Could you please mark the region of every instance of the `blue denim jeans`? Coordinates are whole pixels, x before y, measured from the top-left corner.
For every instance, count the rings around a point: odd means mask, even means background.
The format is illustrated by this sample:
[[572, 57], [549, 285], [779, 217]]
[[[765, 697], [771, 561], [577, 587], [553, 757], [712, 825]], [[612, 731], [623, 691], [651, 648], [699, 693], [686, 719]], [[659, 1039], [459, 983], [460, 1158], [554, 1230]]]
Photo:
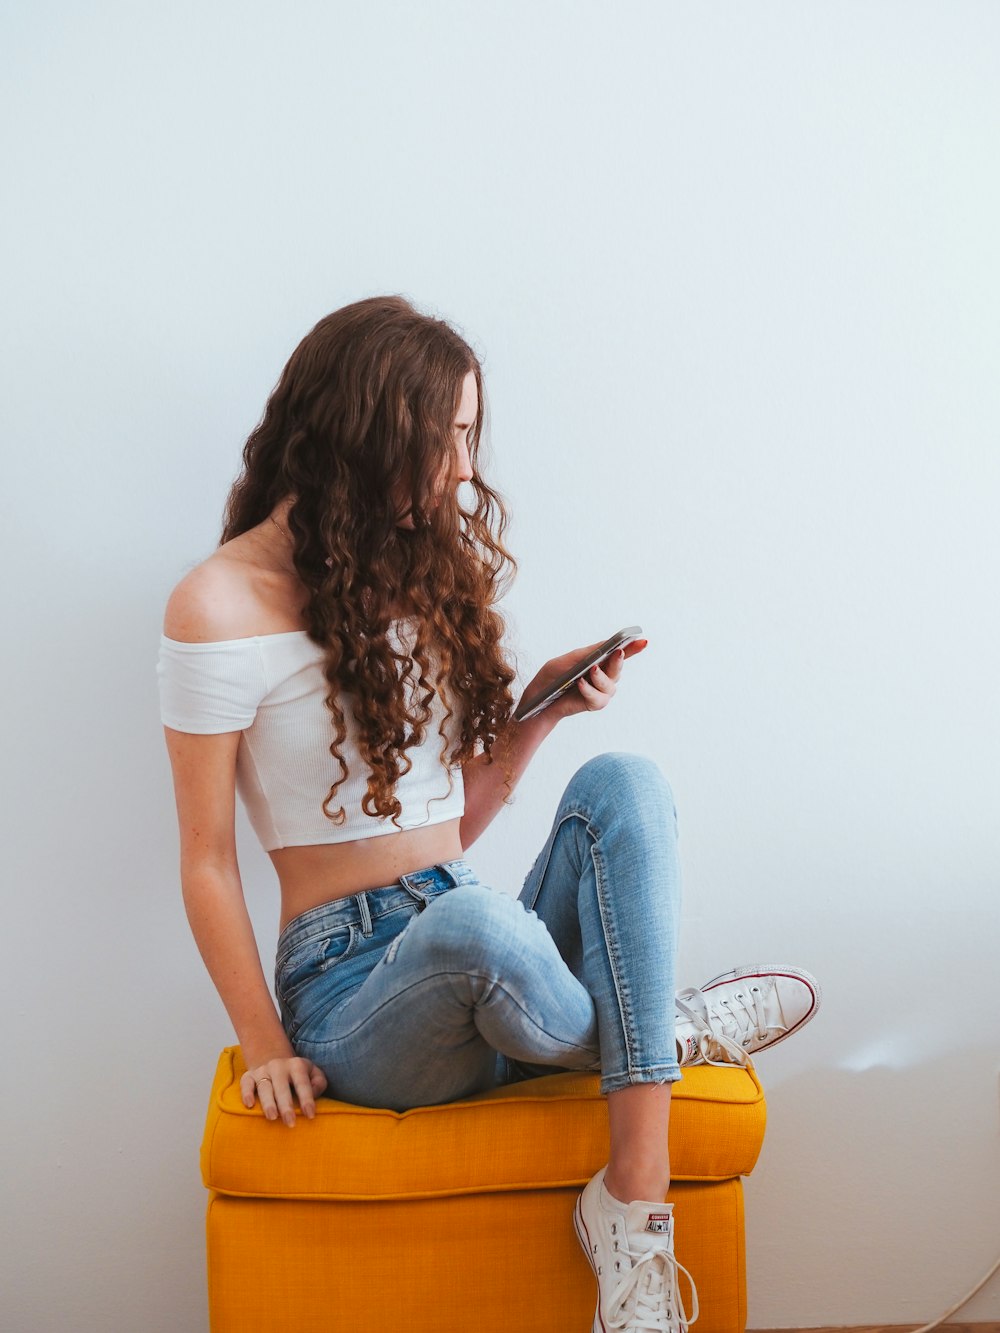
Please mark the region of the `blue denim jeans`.
[[329, 1079], [328, 1095], [351, 1103], [400, 1110], [455, 1100], [503, 1083], [565, 1069], [599, 1070], [605, 1094], [637, 1082], [673, 1082], [680, 1078], [674, 1035], [674, 968], [680, 896], [676, 811], [670, 788], [655, 762], [635, 754], [604, 753], [586, 762], [567, 784], [549, 835], [517, 898], [481, 883], [467, 859], [454, 860], [401, 876], [395, 883], [317, 906], [289, 922], [279, 937], [274, 981], [283, 1024], [297, 1053], [314, 1061]]

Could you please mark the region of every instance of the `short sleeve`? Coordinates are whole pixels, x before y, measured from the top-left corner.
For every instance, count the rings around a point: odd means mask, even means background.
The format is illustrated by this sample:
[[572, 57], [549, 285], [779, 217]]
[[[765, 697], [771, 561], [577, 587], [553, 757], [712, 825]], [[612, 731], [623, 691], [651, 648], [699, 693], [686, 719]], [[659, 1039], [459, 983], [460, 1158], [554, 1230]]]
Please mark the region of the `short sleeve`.
[[268, 690], [259, 642], [254, 638], [212, 643], [188, 643], [161, 636], [157, 666], [161, 720], [165, 725], [179, 731], [198, 734], [213, 734], [245, 729], [253, 723], [259, 703]]

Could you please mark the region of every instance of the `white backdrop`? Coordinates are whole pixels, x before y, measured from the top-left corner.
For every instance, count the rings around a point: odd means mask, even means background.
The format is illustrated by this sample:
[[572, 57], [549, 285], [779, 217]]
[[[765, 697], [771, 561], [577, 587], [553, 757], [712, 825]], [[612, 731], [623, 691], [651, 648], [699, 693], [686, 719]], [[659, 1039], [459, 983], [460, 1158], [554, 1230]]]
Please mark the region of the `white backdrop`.
[[[763, 1157], [747, 1185], [750, 1327], [921, 1321], [938, 1313], [987, 1269], [1000, 1242], [997, 972], [998, 884], [998, 557], [1000, 9], [992, 3], [507, 2], [69, 4], [40, 1], [2, 8], [3, 476], [6, 878], [2, 965], [4, 1214], [0, 1322], [11, 1330], [172, 1333], [206, 1328], [199, 1139], [215, 1057], [232, 1034], [183, 920], [170, 776], [158, 718], [154, 662], [166, 594], [213, 547], [241, 445], [295, 341], [325, 312], [369, 294], [398, 292], [458, 325], [484, 358], [496, 481], [511, 501], [521, 576], [507, 603], [524, 679], [547, 658], [638, 620], [651, 638], [604, 715], [571, 719], [545, 745], [508, 809], [469, 854], [489, 880], [516, 892], [573, 768], [599, 749], [632, 749], [657, 757], [679, 798], [686, 901], [680, 984], [750, 961], [801, 963], [824, 982], [823, 1011], [801, 1036], [759, 1060], [771, 1113]], [[272, 867], [241, 822], [244, 879], [266, 959], [273, 949], [278, 909]], [[996, 1283], [962, 1317], [1000, 1318]]]

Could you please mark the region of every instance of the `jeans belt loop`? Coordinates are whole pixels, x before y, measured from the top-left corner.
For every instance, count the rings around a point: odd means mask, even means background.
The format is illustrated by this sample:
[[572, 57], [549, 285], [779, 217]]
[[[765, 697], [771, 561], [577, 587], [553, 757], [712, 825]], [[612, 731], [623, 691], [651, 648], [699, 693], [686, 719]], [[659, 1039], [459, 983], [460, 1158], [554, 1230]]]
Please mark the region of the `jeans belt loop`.
[[360, 923], [362, 934], [367, 938], [372, 936], [373, 930], [373, 925], [367, 892], [362, 890], [358, 895], [358, 903], [360, 915]]
[[423, 911], [427, 904], [427, 895], [411, 885], [407, 875], [401, 875], [398, 882], [404, 889], [415, 901], [419, 911]]
[[441, 863], [440, 868], [451, 882], [452, 887], [461, 887], [464, 881], [456, 874], [451, 864], [445, 863]]

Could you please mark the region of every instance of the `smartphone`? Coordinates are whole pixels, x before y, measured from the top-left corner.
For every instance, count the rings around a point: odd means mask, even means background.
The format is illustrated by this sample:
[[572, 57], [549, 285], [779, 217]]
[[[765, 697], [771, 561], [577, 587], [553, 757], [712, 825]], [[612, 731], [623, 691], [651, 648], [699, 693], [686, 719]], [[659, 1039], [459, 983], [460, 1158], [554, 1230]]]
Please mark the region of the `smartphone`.
[[531, 697], [522, 696], [513, 714], [514, 720], [526, 720], [534, 716], [562, 695], [596, 664], [602, 662], [618, 649], [626, 646], [642, 636], [641, 626], [633, 625], [619, 631], [583, 658], [548, 687], [544, 692]]

